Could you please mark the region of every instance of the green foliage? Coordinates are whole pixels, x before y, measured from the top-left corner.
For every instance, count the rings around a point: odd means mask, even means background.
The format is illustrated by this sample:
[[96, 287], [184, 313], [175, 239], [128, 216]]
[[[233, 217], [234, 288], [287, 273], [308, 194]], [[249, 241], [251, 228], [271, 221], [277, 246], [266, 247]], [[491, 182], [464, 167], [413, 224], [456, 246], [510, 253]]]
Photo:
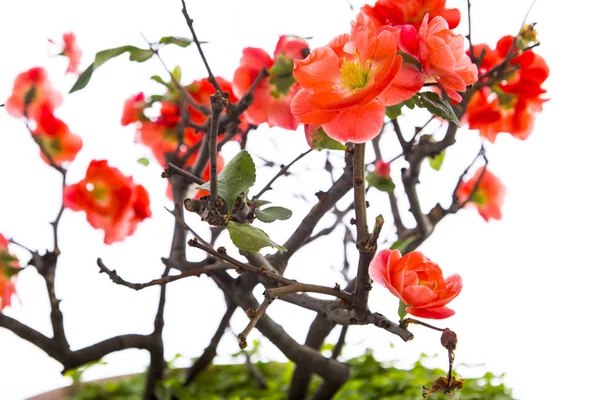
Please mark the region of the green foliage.
[[[80, 90], [87, 86], [95, 70], [99, 68], [103, 64], [113, 58], [127, 52], [130, 54], [130, 61], [142, 62], [146, 61], [152, 57], [156, 52], [152, 49], [141, 49], [137, 47], [129, 45], [119, 47], [105, 50], [104, 50], [97, 53], [94, 61], [79, 77], [70, 91], [70, 93]], [[158, 45], [164, 45], [173, 44], [182, 47], [187, 47], [192, 41], [188, 39], [168, 36], [160, 39]]]
[[[192, 40], [185, 38], [180, 37], [166, 36], [167, 37], [163, 37], [159, 40], [159, 44], [172, 44], [176, 45], [180, 47], [186, 47], [190, 45], [192, 41]], [[200, 42], [203, 43], [207, 43], [205, 42]]]
[[131, 61], [143, 62], [153, 57], [154, 51], [150, 49], [143, 49], [133, 46], [122, 46], [115, 48], [101, 51], [96, 54], [94, 62], [81, 74], [69, 93], [72, 93], [84, 88], [89, 82], [95, 70], [103, 64], [111, 59], [116, 57], [126, 52], [129, 52]]
[[426, 109], [434, 115], [460, 126], [460, 123], [452, 107], [449, 102], [434, 92], [421, 92], [416, 94], [411, 98], [396, 105], [386, 107], [386, 115], [392, 119], [396, 118], [402, 114], [402, 108], [405, 106], [411, 109], [417, 107]]
[[[230, 213], [238, 196], [246, 191], [255, 183], [256, 177], [256, 170], [255, 165], [249, 153], [245, 150], [236, 154], [225, 166], [221, 172], [217, 177], [218, 187], [217, 185], [218, 196], [224, 200], [228, 208], [228, 213]], [[210, 191], [210, 182], [207, 182], [199, 187], [202, 189]]]
[[393, 243], [390, 247], [391, 250], [399, 250], [401, 254], [405, 253], [408, 247], [416, 238], [412, 236], [405, 239], [399, 240]]
[[372, 186], [381, 191], [386, 192], [392, 192], [395, 188], [395, 184], [391, 178], [383, 178], [379, 176], [374, 172], [369, 172], [366, 177], [366, 180], [370, 186]]
[[[169, 370], [156, 394], [160, 400], [176, 398], [180, 400], [192, 400], [196, 399], [215, 400], [227, 399], [244, 400], [258, 399], [271, 400], [282, 400], [286, 398], [293, 372], [293, 363], [257, 362], [256, 367], [263, 375], [267, 383], [267, 389], [260, 389], [245, 364], [223, 365], [213, 365], [186, 388], [182, 384], [186, 371], [182, 369]], [[389, 367], [376, 360], [371, 353], [347, 361], [351, 368], [351, 377], [334, 398], [340, 400], [422, 400], [423, 386], [428, 387], [439, 377], [446, 374], [444, 370], [426, 368], [419, 359], [410, 370], [402, 370]], [[143, 391], [145, 375], [141, 374], [114, 382], [84, 384], [80, 392], [66, 400], [132, 400], [141, 398]], [[465, 400], [512, 400], [511, 391], [502, 383], [497, 383], [503, 378], [487, 373], [481, 377], [465, 379], [463, 389], [456, 394], [455, 398]], [[448, 395], [436, 393], [430, 396], [430, 400], [450, 400]], [[314, 392], [321, 380], [316, 377], [311, 383], [310, 392]]]
[[263, 209], [255, 209], [254, 212], [255, 216], [261, 221], [266, 223], [270, 223], [279, 220], [285, 220], [289, 219], [292, 215], [292, 211], [286, 208], [278, 206], [274, 206]]
[[321, 126], [317, 131], [311, 134], [312, 143], [311, 147], [316, 150], [321, 151], [322, 149], [337, 150], [345, 150], [346, 146], [340, 142], [328, 136]]
[[144, 166], [148, 166], [150, 162], [147, 157], [142, 157], [137, 160], [138, 163]]
[[398, 315], [400, 319], [401, 320], [402, 320], [406, 317], [407, 313], [406, 308], [407, 308], [407, 304], [405, 304], [401, 299], [399, 302]]
[[421, 73], [422, 71], [422, 66], [418, 60], [415, 57], [408, 53], [400, 51], [396, 52], [402, 56], [403, 60], [404, 63], [408, 63], [416, 66]]
[[428, 160], [430, 165], [434, 170], [439, 171], [441, 168], [445, 155], [445, 149], [436, 156], [432, 157], [428, 157]]
[[282, 252], [286, 252], [288, 250], [284, 247], [279, 245], [270, 239], [266, 233], [260, 229], [249, 224], [245, 224], [229, 221], [226, 226], [233, 244], [240, 249], [245, 251], [256, 252], [265, 247], [272, 247], [277, 249]]

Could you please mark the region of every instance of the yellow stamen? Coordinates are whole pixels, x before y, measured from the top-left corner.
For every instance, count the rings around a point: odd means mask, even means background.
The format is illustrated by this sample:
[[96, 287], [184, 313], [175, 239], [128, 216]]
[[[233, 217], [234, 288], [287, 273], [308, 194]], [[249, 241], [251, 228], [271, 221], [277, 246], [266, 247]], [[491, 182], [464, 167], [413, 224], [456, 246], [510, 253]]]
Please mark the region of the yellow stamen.
[[353, 90], [363, 88], [367, 86], [369, 82], [371, 69], [370, 70], [371, 61], [369, 60], [366, 62], [364, 67], [357, 62], [353, 61], [347, 61], [345, 58], [343, 64], [340, 69], [341, 83], [348, 88]]

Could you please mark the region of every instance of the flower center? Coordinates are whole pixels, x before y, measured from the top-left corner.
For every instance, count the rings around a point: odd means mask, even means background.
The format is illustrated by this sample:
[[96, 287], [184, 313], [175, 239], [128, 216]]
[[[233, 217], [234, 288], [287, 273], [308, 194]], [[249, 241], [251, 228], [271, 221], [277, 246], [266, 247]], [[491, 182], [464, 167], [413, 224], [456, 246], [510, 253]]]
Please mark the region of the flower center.
[[364, 88], [368, 85], [370, 78], [370, 74], [371, 70], [370, 67], [371, 61], [367, 60], [364, 67], [360, 65], [355, 61], [347, 61], [345, 58], [343, 64], [339, 71], [341, 76], [341, 83], [348, 88], [352, 90]]

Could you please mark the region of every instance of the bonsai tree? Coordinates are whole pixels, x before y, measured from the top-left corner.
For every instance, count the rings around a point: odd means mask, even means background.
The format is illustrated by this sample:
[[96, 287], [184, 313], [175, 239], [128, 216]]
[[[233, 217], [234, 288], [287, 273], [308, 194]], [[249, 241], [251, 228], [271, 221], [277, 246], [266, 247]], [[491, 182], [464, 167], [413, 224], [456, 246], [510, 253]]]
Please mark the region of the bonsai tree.
[[[441, 266], [418, 249], [445, 218], [471, 207], [486, 221], [501, 219], [505, 187], [489, 167], [487, 151], [499, 134], [525, 140], [533, 130], [535, 117], [546, 100], [542, 86], [550, 71], [543, 58], [534, 51], [539, 44], [534, 24], [524, 23], [519, 30], [490, 45], [470, 41], [471, 7], [465, 16], [442, 1], [413, 2], [382, 0], [359, 9], [345, 31], [323, 43], [284, 34], [274, 44], [274, 51], [246, 46], [233, 75], [224, 78], [204, 52], [202, 33], [182, 0], [182, 23], [187, 25], [190, 37], [164, 36], [143, 46], [126, 45], [99, 51], [86, 69], [80, 66], [82, 53], [72, 32], [52, 42], [68, 60], [67, 73], [75, 76], [70, 94], [85, 89], [103, 65], [124, 54], [139, 64], [158, 59], [162, 69], [150, 77], [159, 89], [152, 93], [134, 93], [124, 101], [121, 125], [135, 131], [135, 141], [148, 149], [151, 156], [138, 158], [140, 165], [159, 164], [163, 172], [153, 179], [166, 182], [166, 198], [152, 196], [136, 177], [115, 168], [110, 155], [90, 160], [84, 176], [71, 173], [70, 166], [86, 144], [56, 112], [73, 98], [56, 89], [45, 68], [37, 65], [16, 76], [13, 91], [3, 106], [8, 114], [23, 121], [23, 129], [38, 147], [41, 159], [61, 177], [61, 202], [51, 223], [52, 245], [47, 248], [26, 237], [15, 237], [0, 227], [0, 325], [39, 348], [62, 365], [66, 374], [77, 377], [83, 368], [109, 354], [127, 349], [144, 349], [151, 359], [142, 380], [137, 376], [135, 398], [198, 398], [217, 377], [232, 376], [210, 367], [234, 314], [239, 308], [247, 315], [247, 326], [235, 332], [242, 353], [259, 332], [289, 359], [290, 365], [246, 365], [264, 391], [252, 392], [256, 398], [324, 399], [354, 395], [362, 399], [400, 393], [400, 387], [378, 392], [360, 384], [376, 372], [416, 386], [419, 396], [451, 395], [465, 387], [465, 395], [493, 398], [476, 382], [464, 382], [453, 371], [458, 338], [447, 319], [458, 311], [450, 304], [463, 290], [462, 276], [445, 272], [459, 267]], [[60, 236], [64, 230], [88, 229], [80, 218], [63, 228], [63, 217], [70, 212], [84, 215], [90, 227], [102, 231], [105, 245], [124, 242], [158, 212], [150, 207], [151, 201], [164, 205], [172, 220], [169, 253], [160, 259], [163, 273], [144, 282], [124, 276], [105, 255], [97, 254], [98, 277], [135, 291], [159, 289], [151, 333], [124, 333], [75, 350], [69, 340], [56, 284], [65, 246]], [[165, 309], [171, 283], [200, 276], [210, 278], [199, 282], [200, 288], [211, 280], [222, 291], [222, 298], [209, 300], [226, 304], [219, 324], [202, 328], [214, 332], [210, 345], [184, 370], [172, 371], [165, 357]], [[448, 362], [446, 371], [426, 375], [418, 362], [406, 377], [375, 362], [370, 353], [346, 362], [339, 359], [349, 330], [358, 325], [385, 331], [396, 341], [412, 340], [411, 326], [418, 325], [437, 331]], [[8, 313], [17, 296], [15, 283], [25, 269], [33, 269], [43, 278], [50, 305], [51, 335], [45, 334]], [[283, 302], [316, 313], [304, 343], [299, 342], [268, 312], [274, 302]], [[425, 184], [422, 169], [441, 170], [448, 149], [461, 156], [462, 172], [425, 201], [418, 185]], [[265, 143], [259, 131], [271, 128], [291, 131], [277, 137], [277, 145], [284, 149], [290, 135], [305, 135], [306, 148], [294, 149], [294, 157], [282, 165], [250, 143]], [[206, 73], [202, 76], [172, 66], [176, 61], [163, 57], [167, 49], [194, 47]], [[398, 303], [398, 316], [384, 314], [368, 306], [372, 290], [389, 292], [389, 300]], [[287, 270], [292, 262], [303, 264], [303, 252], [320, 251], [320, 263], [302, 265], [312, 279], [298, 279]], [[457, 132], [467, 128], [479, 132], [482, 144], [474, 153], [463, 150]], [[321, 283], [319, 274], [332, 263], [343, 280]], [[339, 324], [341, 333], [327, 355], [323, 351], [326, 339]], [[233, 385], [222, 392], [229, 397], [251, 392]], [[312, 175], [328, 183], [313, 192]], [[455, 30], [461, 23], [468, 29], [467, 39]], [[281, 229], [288, 236], [282, 241], [273, 239]], [[510, 398], [503, 388], [497, 395]], [[287, 379], [280, 372], [290, 367]]]

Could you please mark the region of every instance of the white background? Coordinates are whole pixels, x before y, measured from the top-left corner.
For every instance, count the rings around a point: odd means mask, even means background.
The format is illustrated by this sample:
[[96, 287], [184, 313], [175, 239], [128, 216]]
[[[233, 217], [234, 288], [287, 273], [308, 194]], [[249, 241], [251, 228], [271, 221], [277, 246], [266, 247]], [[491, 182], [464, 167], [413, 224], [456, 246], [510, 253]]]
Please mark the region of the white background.
[[[443, 322], [460, 334], [457, 363], [485, 363], [488, 370], [506, 374], [505, 381], [520, 399], [561, 399], [582, 397], [594, 387], [599, 349], [594, 324], [598, 306], [598, 192], [597, 154], [600, 143], [596, 121], [598, 84], [592, 55], [597, 45], [592, 39], [597, 11], [591, 1], [573, 0], [567, 4], [540, 0], [528, 19], [539, 23], [540, 49], [552, 72], [545, 85], [550, 99], [536, 121], [535, 131], [525, 143], [503, 134], [494, 145], [487, 145], [491, 170], [502, 179], [508, 189], [502, 221], [486, 224], [473, 209], [448, 217], [421, 249], [448, 273], [460, 273], [464, 280], [464, 292], [452, 303], [457, 315]], [[169, 205], [157, 163], [145, 168], [135, 162], [141, 156], [151, 157], [149, 150], [133, 143], [135, 131], [119, 124], [124, 99], [140, 91], [159, 94], [162, 89], [148, 79], [153, 74], [167, 75], [157, 59], [143, 64], [130, 63], [124, 56], [101, 67], [85, 90], [66, 97], [57, 112], [84, 141], [84, 147], [69, 170], [68, 183], [80, 181], [91, 158], [104, 158], [150, 190], [154, 216], [124, 242], [107, 247], [102, 244], [103, 233], [88, 226], [83, 213], [65, 212], [60, 231], [62, 255], [57, 274], [57, 289], [68, 337], [74, 350], [121, 333], [150, 333], [159, 290], [152, 288], [138, 292], [112, 284], [106, 276], [98, 275], [95, 260], [98, 256], [127, 279], [141, 282], [157, 277], [163, 269], [158, 258], [168, 254], [173, 221], [163, 207]], [[66, 94], [75, 78], [65, 75], [66, 59], [49, 57], [48, 37], [59, 41], [63, 32], [74, 31], [84, 52], [82, 68], [90, 64], [96, 51], [128, 44], [145, 46], [140, 32], [153, 42], [166, 35], [189, 36], [177, 0], [81, 1], [0, 1], [0, 99], [8, 99], [15, 75], [39, 64], [47, 68], [54, 86]], [[344, 0], [202, 2], [189, 0], [189, 7], [201, 39], [211, 41], [204, 48], [215, 73], [231, 80], [243, 47], [256, 46], [272, 52], [279, 34], [313, 36], [312, 47], [320, 46], [337, 34], [348, 31], [353, 14]], [[60, 204], [59, 175], [44, 164], [22, 123], [0, 111], [0, 232], [32, 248], [43, 249], [52, 245], [49, 221], [53, 220]], [[198, 356], [210, 340], [222, 313], [222, 295], [206, 277], [177, 282], [169, 287], [164, 338], [168, 358], [179, 352], [188, 357]], [[5, 330], [0, 330], [0, 398], [19, 399], [70, 383], [60, 375], [61, 366], [38, 349]], [[319, 173], [324, 155], [312, 153], [294, 171], [310, 170], [275, 186], [282, 194], [265, 196], [297, 211], [290, 221], [265, 227], [275, 240], [283, 243], [295, 225], [315, 201], [311, 193], [327, 189], [327, 180]], [[415, 340], [406, 344], [374, 327], [351, 328], [344, 357], [360, 354], [366, 347], [376, 349], [379, 358], [399, 360], [407, 366], [422, 353], [442, 353], [437, 334], [415, 326]], [[473, 38], [493, 46], [501, 35], [516, 33], [530, 2], [519, 0], [487, 1], [473, 0]], [[457, 146], [449, 151], [442, 171], [436, 174], [425, 167], [420, 189], [426, 208], [452, 190], [456, 178], [478, 149], [478, 133], [461, 129]], [[49, 307], [42, 279], [29, 269], [18, 276], [19, 301], [4, 312], [50, 336]], [[288, 271], [290, 277], [331, 285], [340, 280], [340, 251], [315, 244], [295, 256]], [[302, 132], [260, 129], [248, 140], [252, 152], [285, 164], [306, 147]], [[105, 357], [110, 365], [90, 370], [88, 379], [142, 370], [149, 360], [145, 352], [130, 350]], [[165, 49], [162, 55], [169, 66], [181, 65], [185, 82], [206, 76], [198, 55], [193, 47]], [[283, 323], [294, 338], [302, 342], [313, 314], [275, 302], [268, 314]], [[397, 302], [385, 289], [375, 286], [370, 301], [371, 308], [394, 318]], [[228, 334], [219, 348], [218, 362], [228, 362], [237, 348], [233, 334]], [[387, 213], [387, 197], [371, 196], [370, 221], [379, 209]], [[261, 355], [265, 359], [283, 359], [266, 341]], [[234, 333], [244, 328], [245, 316], [238, 310], [232, 324]], [[259, 171], [259, 184], [267, 181], [276, 170]], [[465, 9], [466, 1], [448, 1], [448, 5]], [[397, 146], [392, 140], [384, 155], [391, 157]], [[234, 144], [225, 151], [226, 160], [237, 150]], [[482, 369], [462, 368], [463, 373], [474, 374]], [[307, 195], [309, 202], [293, 196], [301, 192]], [[430, 364], [445, 367], [442, 357]], [[401, 164], [394, 164], [393, 173], [397, 178]], [[394, 237], [386, 230], [387, 245]], [[16, 250], [23, 260], [27, 254]]]

